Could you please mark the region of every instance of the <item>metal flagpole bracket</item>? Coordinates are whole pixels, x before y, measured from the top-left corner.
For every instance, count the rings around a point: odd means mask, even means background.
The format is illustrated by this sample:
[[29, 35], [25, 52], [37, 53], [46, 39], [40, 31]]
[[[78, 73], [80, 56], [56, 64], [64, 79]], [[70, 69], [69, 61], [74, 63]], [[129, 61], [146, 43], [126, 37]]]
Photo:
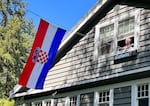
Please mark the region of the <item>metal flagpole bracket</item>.
[[76, 34], [82, 36], [83, 37], [87, 35], [85, 34], [83, 34], [79, 32], [76, 32]]

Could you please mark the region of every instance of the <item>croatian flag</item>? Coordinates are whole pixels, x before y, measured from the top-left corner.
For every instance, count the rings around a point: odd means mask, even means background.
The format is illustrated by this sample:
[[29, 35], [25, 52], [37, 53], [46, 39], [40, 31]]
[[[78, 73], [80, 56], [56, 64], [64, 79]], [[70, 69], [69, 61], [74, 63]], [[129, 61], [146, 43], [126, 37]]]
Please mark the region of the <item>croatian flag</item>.
[[41, 19], [40, 22], [32, 48], [26, 64], [20, 77], [19, 80], [18, 84], [28, 88], [41, 89], [43, 89], [44, 82], [46, 77], [49, 70], [52, 66], [55, 59], [56, 54], [59, 46], [64, 35], [66, 31], [63, 29], [62, 29], [50, 24], [47, 22]]

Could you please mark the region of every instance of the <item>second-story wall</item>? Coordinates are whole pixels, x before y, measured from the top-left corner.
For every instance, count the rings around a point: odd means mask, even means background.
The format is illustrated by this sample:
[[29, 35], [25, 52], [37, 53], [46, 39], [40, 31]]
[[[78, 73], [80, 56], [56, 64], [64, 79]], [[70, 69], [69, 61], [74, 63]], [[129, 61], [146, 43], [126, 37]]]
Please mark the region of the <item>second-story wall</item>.
[[[99, 23], [88, 32], [85, 37], [84, 37], [75, 45], [73, 47], [51, 70], [48, 74], [45, 84], [45, 88], [55, 87], [59, 88], [59, 87], [75, 85], [86, 83], [91, 81], [102, 80], [108, 77], [113, 75], [117, 76], [121, 73], [129, 72], [129, 73], [145, 67], [149, 66], [150, 62], [150, 31], [150, 10], [146, 10], [142, 8], [138, 8], [126, 6], [121, 6], [117, 5], [101, 20], [99, 20]], [[100, 34], [96, 35], [97, 34], [97, 30], [96, 26], [102, 26], [106, 27], [102, 24], [107, 23], [109, 26], [109, 23], [121, 22], [123, 20], [116, 21], [116, 18], [120, 17], [124, 15], [135, 16], [133, 15], [137, 15], [131, 12], [138, 11], [139, 16], [138, 14], [137, 17], [139, 18], [139, 22], [137, 23], [138, 27], [136, 25], [135, 27], [135, 31], [136, 33], [133, 39], [134, 39], [134, 43], [136, 47], [137, 53], [134, 57], [129, 59], [125, 59], [125, 61], [120, 61], [115, 63], [114, 59], [114, 55], [118, 54], [117, 53], [117, 45], [119, 45], [118, 41], [117, 40], [113, 42], [112, 47], [113, 45], [113, 48], [111, 52], [106, 54], [100, 54], [99, 45], [100, 43], [99, 38]], [[117, 25], [113, 27], [115, 31], [115, 29]], [[115, 34], [119, 34], [118, 33], [114, 31]], [[114, 39], [118, 38], [116, 37], [117, 38], [112, 38]]]

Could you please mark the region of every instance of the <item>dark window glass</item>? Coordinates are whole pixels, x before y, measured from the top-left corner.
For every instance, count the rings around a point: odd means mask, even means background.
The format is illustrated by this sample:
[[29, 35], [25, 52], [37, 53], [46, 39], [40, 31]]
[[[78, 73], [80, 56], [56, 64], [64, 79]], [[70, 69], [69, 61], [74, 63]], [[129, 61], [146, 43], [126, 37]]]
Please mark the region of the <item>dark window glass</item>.
[[145, 98], [143, 99], [139, 99], [139, 106], [148, 106], [149, 103], [147, 102], [149, 102], [148, 99], [149, 98]]

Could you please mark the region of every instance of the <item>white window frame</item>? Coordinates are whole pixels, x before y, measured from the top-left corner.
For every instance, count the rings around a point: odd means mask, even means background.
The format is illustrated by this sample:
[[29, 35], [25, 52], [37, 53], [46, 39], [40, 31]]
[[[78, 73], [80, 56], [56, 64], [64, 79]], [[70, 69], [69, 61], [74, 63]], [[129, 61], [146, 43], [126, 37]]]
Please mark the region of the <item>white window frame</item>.
[[100, 92], [109, 91], [109, 101], [107, 103], [110, 105], [108, 106], [113, 106], [113, 98], [112, 100], [113, 96], [114, 89], [107, 89], [109, 90], [104, 90], [96, 91], [94, 95], [94, 106], [99, 106], [99, 94]]
[[[67, 100], [69, 100], [68, 97], [64, 97], [66, 96], [58, 98], [53, 99], [52, 106], [54, 106], [54, 100], [57, 99], [65, 99], [64, 104], [66, 105], [64, 106], [69, 106], [67, 105], [69, 101]], [[58, 102], [57, 103], [58, 105]]]
[[[80, 93], [77, 97], [77, 106], [80, 106], [82, 101], [81, 100], [81, 95], [88, 94], [89, 93], [93, 93], [93, 99], [95, 98], [95, 94], [94, 96], [95, 92], [93, 91], [87, 91], [89, 92], [84, 92]], [[94, 100], [93, 101], [93, 106], [94, 104]]]
[[37, 101], [32, 102], [32, 106], [36, 106], [36, 103], [42, 103], [42, 106], [43, 106], [43, 101], [41, 100]]
[[77, 106], [78, 102], [77, 104], [78, 100], [78, 96], [76, 94], [75, 96], [71, 96], [67, 97], [67, 101], [68, 101], [66, 106], [70, 106], [70, 101], [71, 103], [70, 99], [73, 97], [76, 97], [76, 101], [75, 101]]
[[51, 102], [50, 106], [52, 106], [52, 99], [45, 99], [47, 100], [43, 100], [43, 106], [46, 106], [46, 102], [50, 101]]
[[[114, 18], [108, 20], [108, 19], [104, 21], [101, 22], [95, 26], [95, 36], [94, 43], [95, 41], [94, 52], [94, 59], [97, 59], [99, 57], [104, 58], [108, 56], [106, 55], [110, 56], [108, 55], [113, 56], [115, 54], [120, 54], [120, 52], [118, 52], [117, 47], [117, 43], [118, 41], [117, 36], [119, 31], [118, 30], [118, 25], [120, 21], [131, 18], [132, 17], [134, 17], [135, 20], [133, 21], [135, 22], [134, 25], [134, 36], [133, 34], [134, 40], [134, 50], [138, 50], [139, 48], [139, 44], [138, 46], [139, 42], [140, 26], [140, 9], [136, 9], [135, 11], [134, 9], [128, 12], [123, 13], [119, 15], [116, 14], [118, 13], [114, 13], [115, 17], [114, 15]], [[114, 40], [113, 38], [114, 43], [112, 44], [114, 44], [113, 47], [113, 52], [108, 54], [100, 55], [99, 56], [100, 40], [100, 28], [110, 25], [113, 24], [114, 24], [114, 38], [113, 36]]]
[[[116, 19], [111, 19], [113, 20], [108, 20], [104, 22], [99, 23], [101, 24], [96, 25], [95, 30], [95, 41], [94, 54], [94, 59], [98, 59], [97, 58], [99, 55], [100, 41], [100, 29], [104, 27], [108, 26], [112, 24], [114, 25], [114, 28], [115, 29], [115, 24], [114, 24], [115, 20]], [[101, 55], [100, 57], [105, 57], [105, 55]], [[113, 48], [114, 50], [114, 46], [113, 44]], [[108, 54], [112, 54], [114, 53], [110, 53]], [[114, 34], [115, 32], [115, 31], [114, 29]], [[107, 53], [106, 55], [108, 55]], [[114, 41], [114, 40], [113, 39], [113, 41]]]
[[[135, 39], [136, 35], [134, 34], [135, 30], [135, 25], [136, 21], [135, 23], [135, 17], [134, 16], [132, 17], [127, 17], [127, 18], [122, 20], [118, 22], [118, 33], [116, 39], [117, 37], [117, 41], [116, 52], [119, 53], [123, 53], [127, 51], [128, 51], [128, 49], [124, 49], [125, 46], [124, 44], [124, 47], [120, 47], [121, 49], [121, 51], [119, 51], [119, 50], [118, 46], [119, 48], [118, 42], [121, 41], [123, 42], [124, 40], [124, 43], [126, 38], [130, 38], [133, 37]], [[133, 28], [132, 32], [128, 32], [121, 34], [121, 37], [119, 34], [119, 24], [120, 22], [124, 22], [131, 19], [134, 19], [134, 30]], [[134, 43], [132, 49], [132, 50], [136, 50], [137, 47], [135, 45], [135, 40]], [[128, 36], [127, 37], [127, 35], [128, 35]]]
[[148, 84], [149, 88], [148, 86], [148, 96], [149, 104], [148, 105], [150, 106], [150, 82], [139, 82], [135, 84], [132, 86], [132, 91], [131, 98], [132, 98], [131, 102], [131, 106], [138, 106], [139, 105], [138, 102], [139, 99], [137, 94], [138, 90], [139, 89], [137, 89], [139, 85]]
[[[118, 29], [119, 25], [119, 21], [120, 22], [124, 20], [129, 19], [133, 17], [134, 17], [134, 36], [133, 34], [134, 40], [134, 49], [132, 50], [138, 50], [139, 49], [139, 45], [137, 44], [139, 44], [139, 40], [140, 28], [140, 9], [135, 9], [137, 10], [133, 10], [127, 13], [122, 14], [124, 15], [116, 16], [117, 21], [116, 19], [115, 25], [116, 24], [117, 24], [115, 29], [117, 29], [117, 33], [116, 31], [115, 35], [116, 33], [115, 38], [116, 36], [115, 40], [116, 44], [118, 42], [117, 36], [119, 31], [119, 27]], [[122, 52], [120, 52], [116, 49], [115, 53], [119, 54]], [[115, 44], [118, 45], [114, 48], [118, 48], [116, 47], [119, 45]]]

